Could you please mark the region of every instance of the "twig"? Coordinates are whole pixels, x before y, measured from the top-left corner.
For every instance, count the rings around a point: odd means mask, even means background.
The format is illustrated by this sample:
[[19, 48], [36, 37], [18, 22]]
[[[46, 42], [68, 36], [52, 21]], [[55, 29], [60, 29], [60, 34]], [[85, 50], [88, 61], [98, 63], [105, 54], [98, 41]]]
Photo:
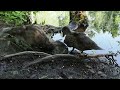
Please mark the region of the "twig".
[[7, 58], [11, 58], [16, 56], [16, 57], [21, 55], [25, 55], [26, 53], [26, 55], [31, 54], [35, 54], [48, 56], [52, 54], [48, 54], [43, 52], [31, 51], [23, 51], [25, 52], [14, 53], [16, 54], [11, 54], [3, 56], [1, 56], [0, 60], [6, 59]]

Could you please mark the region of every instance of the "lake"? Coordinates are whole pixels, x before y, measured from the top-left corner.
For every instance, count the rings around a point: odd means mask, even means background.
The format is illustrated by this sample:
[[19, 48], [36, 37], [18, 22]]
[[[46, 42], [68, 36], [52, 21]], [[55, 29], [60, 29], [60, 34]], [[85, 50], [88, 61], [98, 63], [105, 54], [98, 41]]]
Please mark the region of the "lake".
[[[109, 12], [107, 11], [108, 12], [102, 11], [104, 12], [100, 11], [102, 12], [98, 11], [93, 11], [95, 12], [89, 12], [87, 13], [89, 21], [89, 26], [85, 32], [86, 34], [87, 35], [100, 46], [103, 50], [90, 50], [84, 51], [85, 53], [92, 54], [102, 54], [111, 53], [109, 52], [117, 53], [117, 51], [120, 51], [120, 31], [119, 27], [120, 17], [118, 13], [120, 12], [110, 11]], [[63, 38], [61, 34], [55, 34], [53, 38], [55, 40], [59, 40], [63, 42], [64, 40], [64, 36]], [[120, 55], [117, 55], [117, 57], [113, 57], [117, 60], [117, 62], [120, 66]], [[117, 18], [116, 20], [115, 22], [115, 18]], [[69, 49], [71, 49], [70, 47]]]

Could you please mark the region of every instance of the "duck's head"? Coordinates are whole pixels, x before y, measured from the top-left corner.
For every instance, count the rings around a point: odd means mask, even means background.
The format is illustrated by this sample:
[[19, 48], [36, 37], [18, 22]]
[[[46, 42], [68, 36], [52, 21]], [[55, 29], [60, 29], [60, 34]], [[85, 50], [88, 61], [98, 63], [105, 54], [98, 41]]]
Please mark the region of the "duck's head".
[[63, 36], [64, 37], [66, 35], [71, 34], [71, 32], [69, 28], [69, 27], [66, 26], [62, 28]]

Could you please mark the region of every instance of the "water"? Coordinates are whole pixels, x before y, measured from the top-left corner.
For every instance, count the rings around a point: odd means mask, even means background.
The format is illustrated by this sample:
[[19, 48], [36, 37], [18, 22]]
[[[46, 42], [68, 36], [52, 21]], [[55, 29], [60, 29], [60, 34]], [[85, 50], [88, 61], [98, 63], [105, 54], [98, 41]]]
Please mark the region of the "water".
[[[111, 33], [108, 32], [104, 33], [102, 31], [98, 33], [95, 33], [95, 34], [91, 39], [97, 43], [97, 45], [98, 45], [104, 50], [95, 50], [85, 51], [85, 52], [90, 54], [94, 53], [99, 54], [109, 54], [110, 52], [115, 53], [117, 53], [117, 51], [120, 51], [120, 44], [117, 42], [120, 41], [120, 35], [116, 37], [113, 38], [111, 34]], [[117, 62], [120, 66], [120, 55], [119, 55], [115, 57], [114, 57], [117, 61]]]
[[[59, 41], [58, 40], [62, 42], [64, 42], [65, 36], [63, 37], [61, 33], [58, 33], [54, 35], [52, 39], [55, 41]], [[68, 47], [68, 49], [70, 52], [73, 48], [72, 47]]]
[[[91, 38], [92, 40], [96, 42], [96, 44], [97, 44], [104, 50], [88, 50], [84, 51], [85, 53], [90, 54], [109, 54], [111, 52], [116, 53], [119, 49], [120, 51], [120, 46], [117, 41], [119, 41], [120, 40], [120, 36], [113, 38], [111, 34], [107, 32], [106, 33], [100, 32], [101, 33], [96, 33], [94, 37]], [[62, 34], [58, 33], [59, 34], [56, 34], [53, 36], [53, 40], [57, 41], [58, 40], [62, 42], [64, 42], [65, 37], [62, 37]], [[116, 59], [118, 64], [120, 65], [120, 55], [116, 56], [118, 57], [113, 57]], [[69, 47], [69, 50], [72, 50], [72, 47]]]
[[[87, 13], [89, 20], [89, 26], [85, 32], [87, 36], [89, 36], [92, 40], [96, 42], [97, 45], [98, 43], [98, 47], [99, 46], [104, 50], [88, 50], [84, 51], [85, 53], [92, 54], [107, 54], [111, 52], [116, 53], [118, 52], [116, 51], [120, 51], [120, 23], [119, 25], [120, 21], [120, 16], [119, 17], [119, 19], [115, 19], [118, 18], [118, 16], [117, 16], [119, 12], [108, 11], [108, 12], [93, 12], [91, 16], [90, 13], [92, 12]], [[52, 38], [56, 41], [57, 40], [59, 40], [63, 42], [65, 37], [61, 37], [63, 36], [61, 34], [57, 34]], [[120, 66], [120, 55], [117, 55], [117, 57], [113, 57], [117, 60], [117, 62]], [[73, 48], [69, 48], [70, 51]], [[95, 14], [97, 13], [97, 15]], [[101, 15], [103, 16], [100, 16]]]
[[[94, 12], [89, 12], [87, 13], [88, 15], [89, 22], [90, 26], [88, 27], [86, 32], [92, 32], [87, 36], [91, 37], [91, 39], [97, 43], [100, 47], [104, 49], [105, 50], [102, 50], [98, 52], [95, 53], [99, 54], [103, 54], [110, 53], [110, 52], [117, 53], [117, 51], [120, 51], [120, 16], [118, 15], [120, 12], [120, 11], [98, 11]], [[117, 62], [120, 66], [120, 54], [116, 57], [114, 57], [117, 61]]]

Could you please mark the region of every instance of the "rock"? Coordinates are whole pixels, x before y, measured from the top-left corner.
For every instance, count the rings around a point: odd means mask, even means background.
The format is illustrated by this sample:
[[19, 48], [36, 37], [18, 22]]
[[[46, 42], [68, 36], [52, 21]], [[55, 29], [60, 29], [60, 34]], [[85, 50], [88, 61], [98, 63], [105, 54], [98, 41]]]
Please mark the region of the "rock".
[[84, 65], [89, 69], [93, 68], [92, 67], [88, 65]]
[[96, 72], [92, 69], [89, 69], [87, 70], [93, 74]]
[[100, 71], [97, 72], [98, 74], [99, 75], [102, 77], [107, 77], [107, 75]]

